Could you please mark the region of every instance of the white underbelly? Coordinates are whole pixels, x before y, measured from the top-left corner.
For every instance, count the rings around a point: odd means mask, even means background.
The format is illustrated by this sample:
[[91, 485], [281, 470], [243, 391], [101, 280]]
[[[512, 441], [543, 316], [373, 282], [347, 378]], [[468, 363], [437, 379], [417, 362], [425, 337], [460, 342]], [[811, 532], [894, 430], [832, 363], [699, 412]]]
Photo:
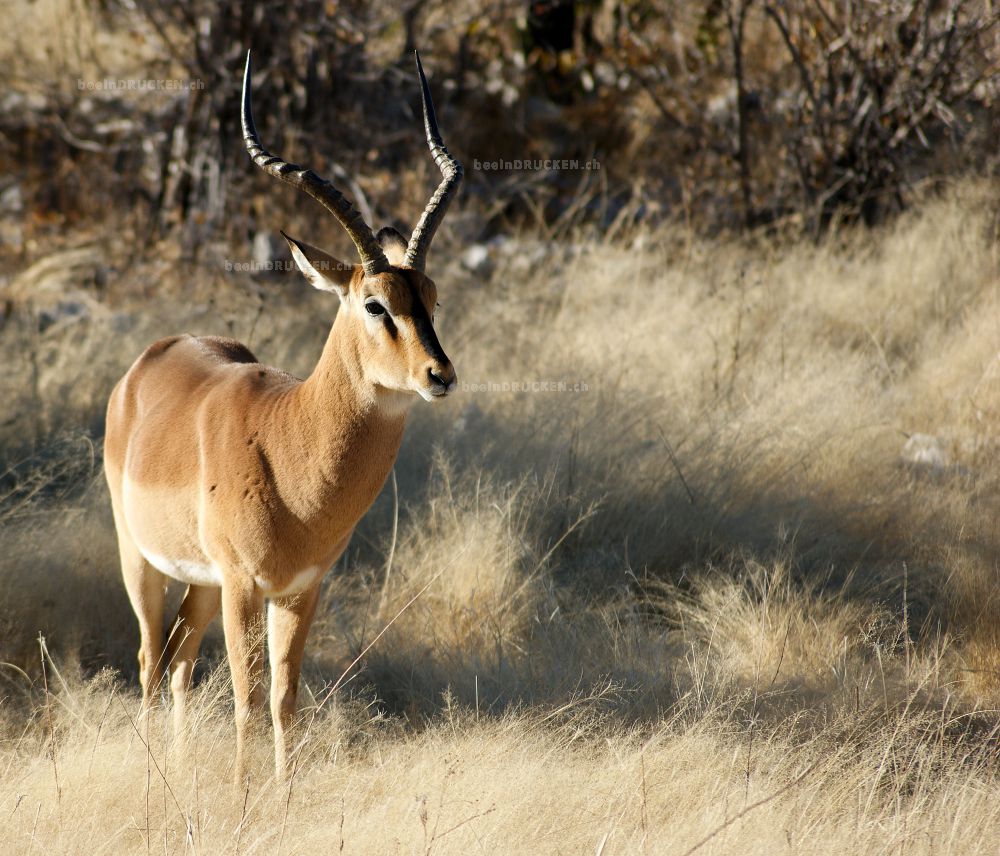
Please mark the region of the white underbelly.
[[[125, 518], [131, 537], [142, 556], [161, 573], [186, 584], [206, 586], [222, 586], [222, 575], [218, 565], [206, 559], [175, 558], [165, 554], [171, 552], [181, 552], [177, 547], [184, 540], [170, 534], [159, 515], [148, 513], [152, 509], [159, 508], [172, 500], [171, 496], [158, 495], [150, 490], [137, 488], [128, 477], [123, 476], [122, 495]], [[201, 551], [194, 549], [194, 555]]]
[[[170, 559], [145, 550], [140, 547], [140, 551], [149, 563], [160, 572], [178, 581], [191, 585], [222, 587], [223, 580], [219, 567], [213, 563], [206, 564], [182, 559]], [[322, 576], [323, 568], [316, 566], [304, 569], [294, 574], [291, 580], [284, 586], [279, 588], [261, 576], [255, 576], [254, 581], [265, 597], [276, 598], [292, 596], [300, 593], [310, 587]]]
[[[201, 552], [197, 546], [165, 530], [162, 521], [155, 516], [143, 515], [143, 511], [164, 502], [170, 501], [170, 497], [158, 497], [143, 489], [141, 495], [126, 476], [123, 480], [123, 502], [126, 522], [132, 539], [142, 556], [156, 569], [168, 577], [190, 585], [222, 587], [223, 576], [219, 565], [206, 557], [202, 559], [174, 558], [164, 554], [168, 552], [178, 552], [197, 555]], [[266, 598], [278, 598], [296, 595], [314, 585], [327, 570], [327, 566], [309, 566], [285, 577], [282, 585], [261, 575], [254, 575], [254, 582]], [[134, 504], [135, 500], [145, 501], [146, 505]]]
[[190, 585], [211, 586], [221, 587], [222, 583], [222, 576], [218, 566], [213, 563], [202, 563], [181, 559], [169, 559], [146, 550], [137, 545], [144, 558], [160, 572], [172, 578]]

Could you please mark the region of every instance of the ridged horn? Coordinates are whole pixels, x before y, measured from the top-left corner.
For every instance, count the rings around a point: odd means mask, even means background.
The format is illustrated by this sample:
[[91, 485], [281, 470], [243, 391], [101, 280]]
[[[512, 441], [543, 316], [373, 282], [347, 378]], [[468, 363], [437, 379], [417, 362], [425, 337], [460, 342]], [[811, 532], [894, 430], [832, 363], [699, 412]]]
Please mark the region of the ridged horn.
[[437, 123], [430, 89], [418, 54], [415, 50], [416, 65], [421, 87], [424, 124], [427, 142], [432, 157], [442, 173], [443, 179], [432, 196], [410, 238], [404, 258], [404, 266], [420, 271], [424, 270], [428, 250], [437, 229], [443, 219], [452, 198], [456, 192], [464, 173], [462, 166], [448, 151], [443, 143]]
[[374, 237], [371, 229], [357, 210], [333, 185], [309, 169], [287, 162], [264, 149], [256, 130], [252, 115], [251, 54], [248, 50], [243, 81], [242, 96], [242, 131], [247, 150], [255, 164], [269, 174], [305, 192], [321, 204], [338, 219], [348, 233], [358, 250], [365, 273], [371, 275], [388, 270], [389, 264], [381, 247]]

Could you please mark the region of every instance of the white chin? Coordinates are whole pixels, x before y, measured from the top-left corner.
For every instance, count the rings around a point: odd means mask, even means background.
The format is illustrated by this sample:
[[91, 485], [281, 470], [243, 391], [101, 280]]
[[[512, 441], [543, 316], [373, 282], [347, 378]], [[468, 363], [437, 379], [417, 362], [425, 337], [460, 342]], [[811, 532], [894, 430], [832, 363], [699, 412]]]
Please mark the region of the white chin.
[[416, 390], [423, 399], [429, 402], [437, 402], [447, 397], [447, 393], [436, 394], [425, 388], [420, 388]]

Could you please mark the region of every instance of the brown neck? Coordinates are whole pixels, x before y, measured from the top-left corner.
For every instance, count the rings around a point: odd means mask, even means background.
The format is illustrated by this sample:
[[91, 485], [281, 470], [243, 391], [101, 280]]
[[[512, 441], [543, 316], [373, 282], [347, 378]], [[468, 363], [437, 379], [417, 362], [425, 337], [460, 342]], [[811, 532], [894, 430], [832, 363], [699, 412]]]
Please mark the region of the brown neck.
[[356, 341], [344, 318], [345, 312], [340, 312], [332, 325], [319, 360], [310, 375], [303, 383], [300, 390], [303, 407], [318, 418], [333, 417], [335, 421], [342, 421], [343, 417], [367, 417], [374, 414], [377, 401], [374, 388], [366, 379]]
[[322, 355], [311, 375], [295, 390], [296, 418], [300, 427], [293, 435], [308, 453], [302, 457], [310, 462], [310, 472], [298, 474], [309, 487], [310, 513], [321, 526], [325, 520], [347, 521], [352, 527], [365, 512], [379, 492], [395, 462], [402, 439], [407, 409], [386, 405], [385, 397], [396, 395], [380, 390], [366, 378], [356, 344], [343, 313], [339, 313], [327, 339]]

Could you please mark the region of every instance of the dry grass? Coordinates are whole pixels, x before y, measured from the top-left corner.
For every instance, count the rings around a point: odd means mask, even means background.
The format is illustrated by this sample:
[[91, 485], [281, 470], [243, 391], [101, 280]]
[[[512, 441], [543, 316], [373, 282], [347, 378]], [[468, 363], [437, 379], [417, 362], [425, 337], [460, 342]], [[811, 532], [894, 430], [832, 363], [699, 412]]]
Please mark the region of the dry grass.
[[[199, 751], [186, 757], [168, 736], [163, 712], [136, 723], [135, 624], [117, 578], [110, 514], [87, 430], [98, 436], [106, 391], [147, 340], [180, 329], [251, 337], [260, 357], [303, 373], [317, 353], [333, 305], [289, 276], [260, 284], [218, 270], [139, 260], [125, 274], [110, 243], [102, 246], [109, 279], [74, 316], [45, 307], [45, 269], [15, 278], [0, 347], [12, 357], [2, 390], [13, 406], [1, 431], [9, 465], [0, 512], [0, 809], [3, 852], [456, 852], [739, 853], [983, 852], [1000, 834], [1000, 784], [995, 769], [998, 649], [996, 424], [1000, 403], [996, 187], [963, 185], [879, 232], [838, 232], [822, 245], [698, 238], [670, 228], [626, 246], [582, 237], [557, 254], [542, 254], [529, 239], [511, 243], [486, 283], [438, 255], [442, 339], [467, 384], [565, 381], [562, 391], [465, 391], [445, 408], [417, 408], [397, 469], [399, 512], [387, 487], [328, 581], [308, 650], [300, 747], [291, 788], [273, 786], [268, 745], [257, 747], [258, 774], [247, 795], [229, 785], [232, 735], [219, 630], [207, 642], [191, 737]], [[937, 464], [906, 463], [902, 448], [910, 434], [932, 434]], [[346, 668], [397, 613], [398, 618], [354, 670]], [[52, 652], [43, 679], [38, 633]], [[38, 316], [47, 310], [57, 319], [38, 333]]]

